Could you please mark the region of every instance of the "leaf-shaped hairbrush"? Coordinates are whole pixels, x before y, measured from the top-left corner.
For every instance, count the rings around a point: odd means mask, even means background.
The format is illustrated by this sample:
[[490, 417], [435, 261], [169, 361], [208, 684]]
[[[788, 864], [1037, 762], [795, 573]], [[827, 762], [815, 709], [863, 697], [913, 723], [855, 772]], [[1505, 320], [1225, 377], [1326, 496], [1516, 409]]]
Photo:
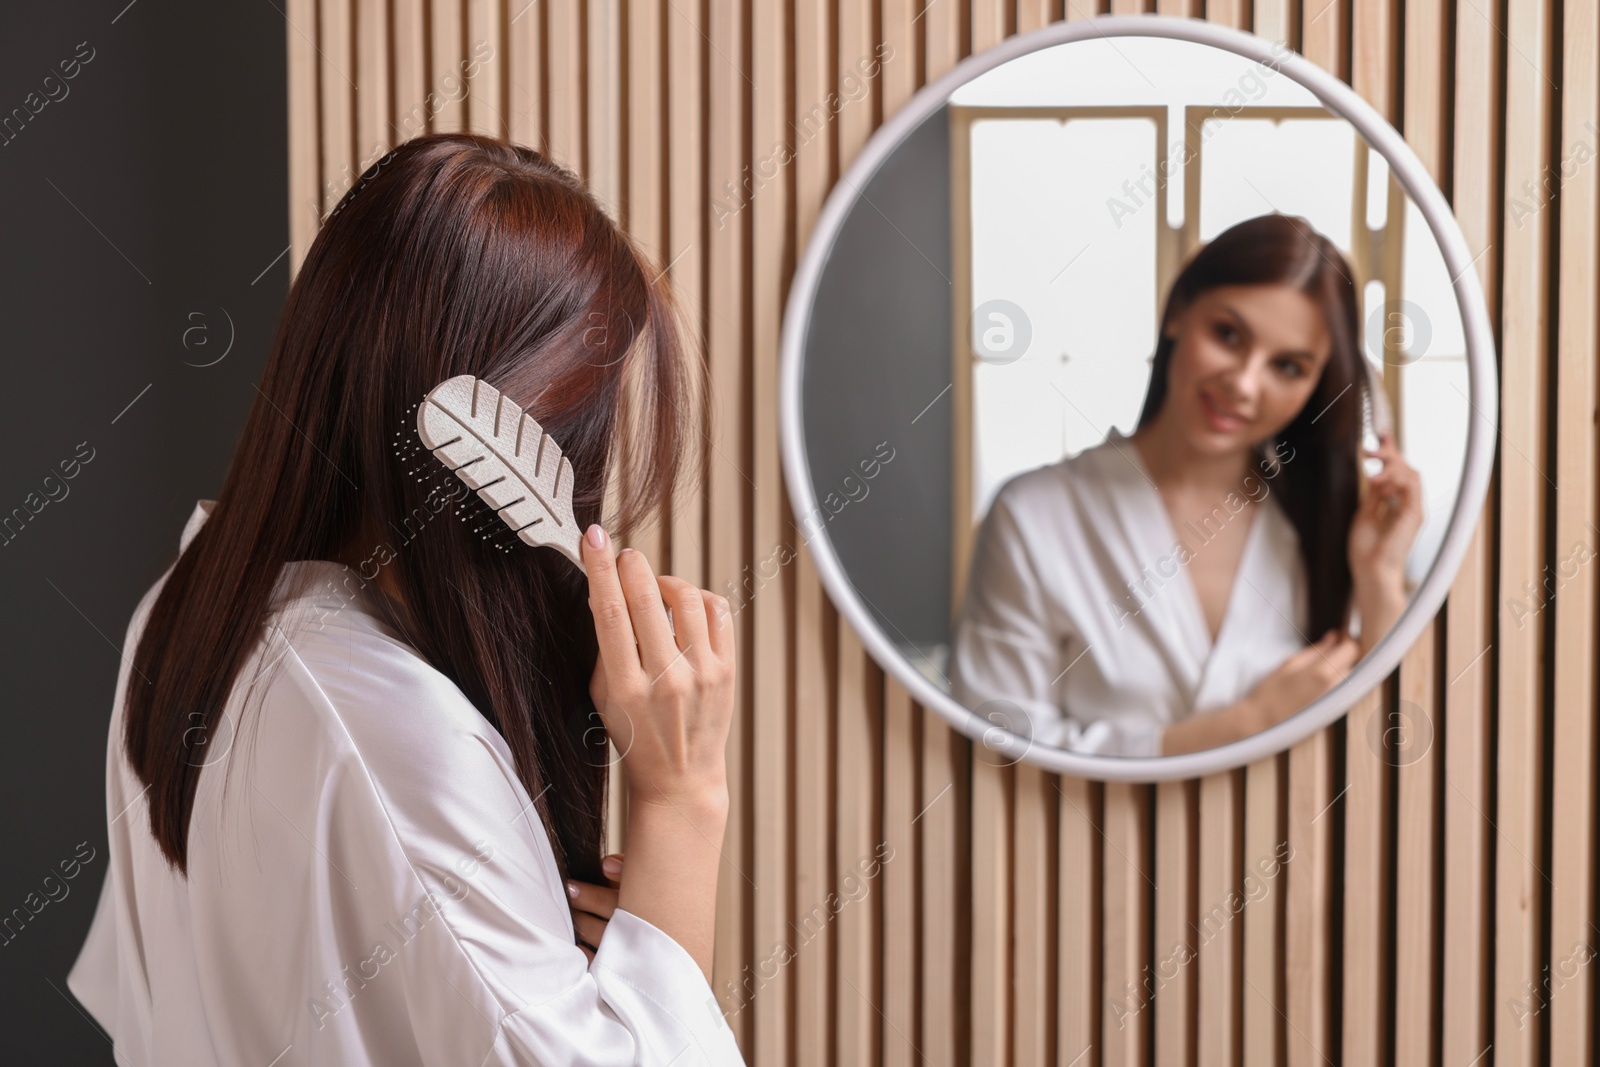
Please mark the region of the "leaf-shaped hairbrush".
[[558, 445], [524, 409], [484, 381], [466, 373], [441, 382], [418, 404], [417, 431], [424, 445], [491, 508], [519, 540], [529, 545], [554, 547], [581, 568], [580, 535], [573, 512], [574, 473]]

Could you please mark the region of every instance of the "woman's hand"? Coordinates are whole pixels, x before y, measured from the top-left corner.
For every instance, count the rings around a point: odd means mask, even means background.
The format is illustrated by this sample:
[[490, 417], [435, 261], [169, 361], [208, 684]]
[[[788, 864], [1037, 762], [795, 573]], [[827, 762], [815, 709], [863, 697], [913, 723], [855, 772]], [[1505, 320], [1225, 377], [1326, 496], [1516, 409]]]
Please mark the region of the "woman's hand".
[[735, 676], [733, 632], [727, 600], [673, 576], [656, 577], [642, 553], [627, 548], [613, 559], [608, 542], [602, 547], [592, 540], [600, 527], [591, 527], [583, 548], [599, 651], [590, 691], [608, 735], [619, 751], [632, 798], [648, 802], [698, 804], [717, 797], [726, 804], [726, 744], [731, 723]]
[[1336, 630], [1329, 630], [1320, 640], [1293, 653], [1272, 673], [1260, 681], [1246, 698], [1255, 708], [1260, 717], [1260, 729], [1265, 729], [1293, 715], [1327, 692], [1348, 674], [1360, 657], [1359, 644], [1352, 638]]
[[1194, 714], [1166, 729], [1162, 735], [1162, 755], [1175, 755], [1212, 748], [1259, 733], [1305, 708], [1346, 676], [1362, 654], [1355, 639], [1332, 629], [1317, 642], [1295, 652], [1260, 682], [1241, 700], [1218, 710]]
[[1359, 650], [1363, 656], [1391, 629], [1408, 604], [1403, 570], [1423, 518], [1420, 476], [1401, 456], [1391, 434], [1384, 434], [1378, 448], [1367, 453], [1383, 460], [1383, 469], [1369, 479], [1368, 490], [1352, 522], [1348, 542], [1354, 601], [1360, 620]]
[[729, 803], [726, 769], [726, 748], [735, 697], [734, 625], [726, 600], [673, 577], [656, 578], [642, 554], [628, 550], [615, 557], [604, 531], [592, 525], [581, 542], [599, 651], [590, 691], [608, 734], [620, 753], [628, 785], [626, 848], [630, 873], [611, 906], [626, 910], [679, 942], [710, 981], [715, 931], [715, 903]]
[[623, 854], [606, 855], [602, 861], [602, 870], [606, 879], [605, 885], [571, 881], [567, 882], [567, 891], [572, 904], [573, 920], [579, 946], [592, 963], [609, 921], [616, 909], [622, 869]]
[[1382, 459], [1383, 468], [1368, 479], [1368, 490], [1353, 519], [1348, 538], [1348, 557], [1355, 585], [1385, 583], [1401, 593], [1405, 564], [1423, 519], [1420, 476], [1404, 459], [1396, 445], [1392, 434], [1384, 434], [1376, 450], [1367, 450], [1366, 455]]

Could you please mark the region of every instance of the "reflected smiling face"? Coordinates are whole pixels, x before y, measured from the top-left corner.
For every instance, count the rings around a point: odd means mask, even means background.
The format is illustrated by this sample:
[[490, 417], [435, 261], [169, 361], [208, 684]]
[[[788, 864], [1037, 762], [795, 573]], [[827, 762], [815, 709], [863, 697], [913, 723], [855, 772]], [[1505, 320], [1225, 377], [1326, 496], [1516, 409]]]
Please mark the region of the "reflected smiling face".
[[1318, 305], [1305, 293], [1284, 284], [1216, 287], [1203, 293], [1189, 306], [1175, 313], [1163, 332], [1176, 340], [1168, 370], [1168, 392], [1159, 417], [1174, 420], [1177, 437], [1199, 453], [1214, 454], [1244, 449], [1272, 438], [1297, 416], [1313, 392], [1331, 352], [1331, 338]]

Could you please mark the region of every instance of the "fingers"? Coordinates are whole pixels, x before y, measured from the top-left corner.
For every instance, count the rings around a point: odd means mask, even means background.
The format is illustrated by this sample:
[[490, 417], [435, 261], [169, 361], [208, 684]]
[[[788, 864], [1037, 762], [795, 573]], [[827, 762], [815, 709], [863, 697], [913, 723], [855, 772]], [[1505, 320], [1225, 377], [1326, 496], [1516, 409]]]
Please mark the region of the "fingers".
[[574, 916], [574, 929], [581, 947], [598, 948], [606, 928], [606, 921], [587, 913], [577, 912]]
[[622, 671], [639, 668], [639, 658], [632, 621], [618, 570], [612, 542], [601, 527], [592, 524], [583, 538], [580, 551], [582, 555], [589, 588], [589, 602], [594, 621], [601, 659], [613, 670]]
[[663, 600], [673, 609], [676, 645], [697, 668], [713, 655], [707, 629], [706, 610], [701, 590], [685, 580], [672, 576], [661, 576], [658, 581]]
[[[591, 961], [594, 957], [593, 949], [597, 949], [609, 921], [616, 909], [619, 893], [613, 878], [613, 885], [604, 886], [574, 881], [567, 882], [567, 891], [572, 909], [574, 929], [580, 946]], [[621, 855], [604, 857], [602, 867], [610, 878], [608, 865], [614, 861], [619, 875]]]
[[726, 598], [708, 591], [702, 591], [704, 610], [708, 619], [708, 634], [712, 650], [719, 660], [731, 660], [734, 652], [734, 632], [730, 607]]
[[1328, 664], [1341, 678], [1349, 673], [1361, 656], [1359, 643], [1353, 638], [1345, 636], [1340, 638], [1327, 655]]
[[624, 853], [618, 853], [605, 856], [601, 863], [603, 873], [611, 886], [615, 887], [619, 886], [623, 867]]
[[636, 550], [626, 549], [619, 554], [616, 563], [625, 600], [639, 648], [638, 658], [645, 671], [653, 678], [665, 670], [679, 655], [667, 618], [658, 580], [645, 556]]
[[574, 881], [568, 881], [567, 886], [568, 896], [575, 914], [586, 913], [608, 920], [615, 911], [619, 891], [614, 887]]
[[1282, 669], [1288, 670], [1297, 668], [1323, 659], [1333, 647], [1338, 635], [1336, 630], [1330, 629], [1316, 641], [1306, 646], [1290, 656], [1285, 662]]

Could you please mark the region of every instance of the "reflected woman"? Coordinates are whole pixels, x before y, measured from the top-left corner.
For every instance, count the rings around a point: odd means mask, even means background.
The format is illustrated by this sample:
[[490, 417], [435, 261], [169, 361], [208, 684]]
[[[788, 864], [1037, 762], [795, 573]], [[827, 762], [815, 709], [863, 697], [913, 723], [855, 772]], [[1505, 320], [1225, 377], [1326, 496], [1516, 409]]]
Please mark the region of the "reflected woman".
[[951, 676], [955, 699], [994, 722], [1045, 745], [1086, 753], [1141, 757], [1195, 752], [1250, 736], [1292, 715], [1334, 686], [1396, 621], [1406, 605], [1404, 566], [1422, 519], [1419, 479], [1386, 432], [1367, 454], [1383, 466], [1361, 485], [1363, 411], [1370, 398], [1351, 271], [1337, 247], [1300, 217], [1269, 215], [1244, 221], [1218, 235], [1188, 262], [1168, 295], [1144, 405], [1133, 435], [1112, 430], [1106, 441], [1068, 459], [1014, 476], [1000, 489], [979, 533], [953, 642]]

